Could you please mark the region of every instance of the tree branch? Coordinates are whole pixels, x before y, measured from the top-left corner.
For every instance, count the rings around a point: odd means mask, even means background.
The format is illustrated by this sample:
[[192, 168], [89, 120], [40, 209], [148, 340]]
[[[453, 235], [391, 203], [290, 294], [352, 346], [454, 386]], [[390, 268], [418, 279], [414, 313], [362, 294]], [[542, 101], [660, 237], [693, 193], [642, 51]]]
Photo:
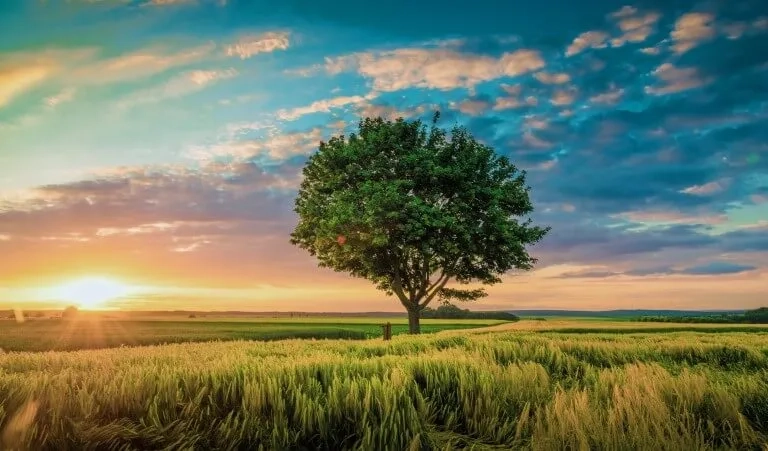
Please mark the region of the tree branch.
[[446, 284], [450, 278], [450, 274], [446, 273], [444, 278], [442, 280], [432, 291], [427, 297], [424, 302], [417, 306], [421, 309], [425, 308], [442, 289]]

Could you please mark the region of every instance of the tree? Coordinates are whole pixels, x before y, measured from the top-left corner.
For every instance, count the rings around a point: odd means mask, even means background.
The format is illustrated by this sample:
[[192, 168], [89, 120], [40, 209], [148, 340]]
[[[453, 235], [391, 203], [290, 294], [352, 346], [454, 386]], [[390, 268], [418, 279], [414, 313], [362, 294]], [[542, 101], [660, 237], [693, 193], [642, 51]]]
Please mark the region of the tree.
[[79, 311], [77, 307], [71, 305], [66, 307], [62, 313], [62, 319], [72, 319], [78, 315]]
[[446, 286], [450, 280], [464, 286], [471, 283], [494, 284], [500, 282], [500, 276], [512, 269], [531, 270], [536, 261], [526, 251], [525, 246], [540, 241], [550, 229], [532, 225], [530, 218], [520, 223], [517, 219], [533, 212], [524, 171], [519, 171], [506, 157], [497, 155], [493, 149], [476, 141], [466, 128], [455, 126], [448, 132], [438, 127], [439, 112], [428, 127], [419, 120], [386, 121], [381, 118], [366, 118], [359, 122], [357, 133], [332, 137], [328, 142], [320, 142], [318, 151], [311, 156], [303, 169], [303, 178], [295, 203], [299, 219], [289, 241], [317, 257], [319, 266], [370, 280], [388, 295], [396, 295], [408, 313], [410, 333], [420, 333], [419, 314], [433, 299], [471, 301], [487, 295], [483, 289], [462, 289]]

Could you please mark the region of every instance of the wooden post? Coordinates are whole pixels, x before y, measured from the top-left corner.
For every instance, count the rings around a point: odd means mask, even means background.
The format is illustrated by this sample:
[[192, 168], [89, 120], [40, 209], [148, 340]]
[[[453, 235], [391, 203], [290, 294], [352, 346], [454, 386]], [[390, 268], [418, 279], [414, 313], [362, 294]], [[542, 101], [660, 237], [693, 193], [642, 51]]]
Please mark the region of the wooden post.
[[383, 331], [383, 339], [386, 340], [391, 340], [392, 335], [391, 328], [391, 324], [392, 323], [388, 322], [384, 325], [379, 326], [382, 327]]

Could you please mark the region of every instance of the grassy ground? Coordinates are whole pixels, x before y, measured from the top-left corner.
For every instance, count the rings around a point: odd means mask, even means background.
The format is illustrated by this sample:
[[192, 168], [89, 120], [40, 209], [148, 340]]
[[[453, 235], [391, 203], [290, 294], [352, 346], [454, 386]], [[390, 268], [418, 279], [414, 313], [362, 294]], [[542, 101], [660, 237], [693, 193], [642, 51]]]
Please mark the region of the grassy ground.
[[[43, 319], [26, 321], [22, 323], [9, 320], [0, 321], [0, 350], [11, 351], [41, 351], [91, 349], [125, 346], [222, 340], [271, 340], [291, 338], [342, 339], [364, 339], [383, 335], [380, 325], [390, 321], [393, 325], [393, 335], [408, 332], [407, 318], [278, 318], [261, 318], [248, 320], [223, 318], [128, 320], [99, 319], [85, 315], [82, 319], [71, 321]], [[426, 334], [447, 329], [464, 329], [499, 323], [498, 321], [458, 320], [423, 320], [422, 329]]]
[[637, 331], [641, 326], [628, 324], [623, 335], [603, 323], [599, 324], [613, 333], [583, 331], [590, 324], [575, 322], [531, 331], [535, 324], [523, 322], [492, 327], [488, 330], [447, 331], [421, 337], [397, 336], [391, 342], [330, 340], [322, 341], [289, 340], [255, 344], [247, 341], [195, 343], [71, 352], [0, 354], [0, 448], [43, 449], [349, 449], [371, 450], [438, 449], [571, 449], [656, 450], [764, 449], [768, 434], [768, 333], [753, 329], [710, 333], [711, 327], [696, 331], [668, 329], [665, 333]]

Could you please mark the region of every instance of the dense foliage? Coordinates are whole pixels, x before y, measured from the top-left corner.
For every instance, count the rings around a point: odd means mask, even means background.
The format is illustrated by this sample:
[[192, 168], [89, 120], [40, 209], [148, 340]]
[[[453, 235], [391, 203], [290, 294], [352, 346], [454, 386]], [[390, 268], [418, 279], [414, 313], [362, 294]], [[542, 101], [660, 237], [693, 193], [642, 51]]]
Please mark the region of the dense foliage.
[[479, 142], [464, 128], [455, 127], [449, 133], [437, 127], [437, 113], [430, 129], [420, 121], [366, 119], [360, 122], [358, 132], [348, 136], [340, 135], [322, 143], [306, 164], [295, 207], [300, 219], [291, 236], [291, 242], [317, 257], [320, 266], [372, 281], [378, 289], [397, 297], [408, 312], [411, 332], [418, 333], [420, 312], [434, 299], [474, 300], [486, 295], [482, 289], [467, 289], [446, 286], [449, 281], [462, 285], [471, 283], [498, 284], [502, 275], [511, 270], [530, 270], [537, 260], [527, 253], [526, 246], [540, 241], [550, 229], [534, 226], [527, 217], [534, 211], [524, 174], [505, 157]]
[[454, 304], [446, 303], [434, 309], [428, 307], [423, 310], [422, 314], [422, 318], [444, 319], [482, 319], [491, 320], [514, 321], [520, 320], [517, 316], [511, 313], [502, 311], [471, 311], [468, 309], [462, 309]]
[[761, 449], [768, 436], [768, 335], [760, 333], [579, 334], [517, 332], [473, 334], [447, 332], [430, 336], [396, 336], [391, 342], [311, 341], [191, 343], [162, 346], [56, 353], [0, 353], [0, 449], [290, 449], [335, 450], [520, 449], [543, 450], [609, 449], [678, 450]]

